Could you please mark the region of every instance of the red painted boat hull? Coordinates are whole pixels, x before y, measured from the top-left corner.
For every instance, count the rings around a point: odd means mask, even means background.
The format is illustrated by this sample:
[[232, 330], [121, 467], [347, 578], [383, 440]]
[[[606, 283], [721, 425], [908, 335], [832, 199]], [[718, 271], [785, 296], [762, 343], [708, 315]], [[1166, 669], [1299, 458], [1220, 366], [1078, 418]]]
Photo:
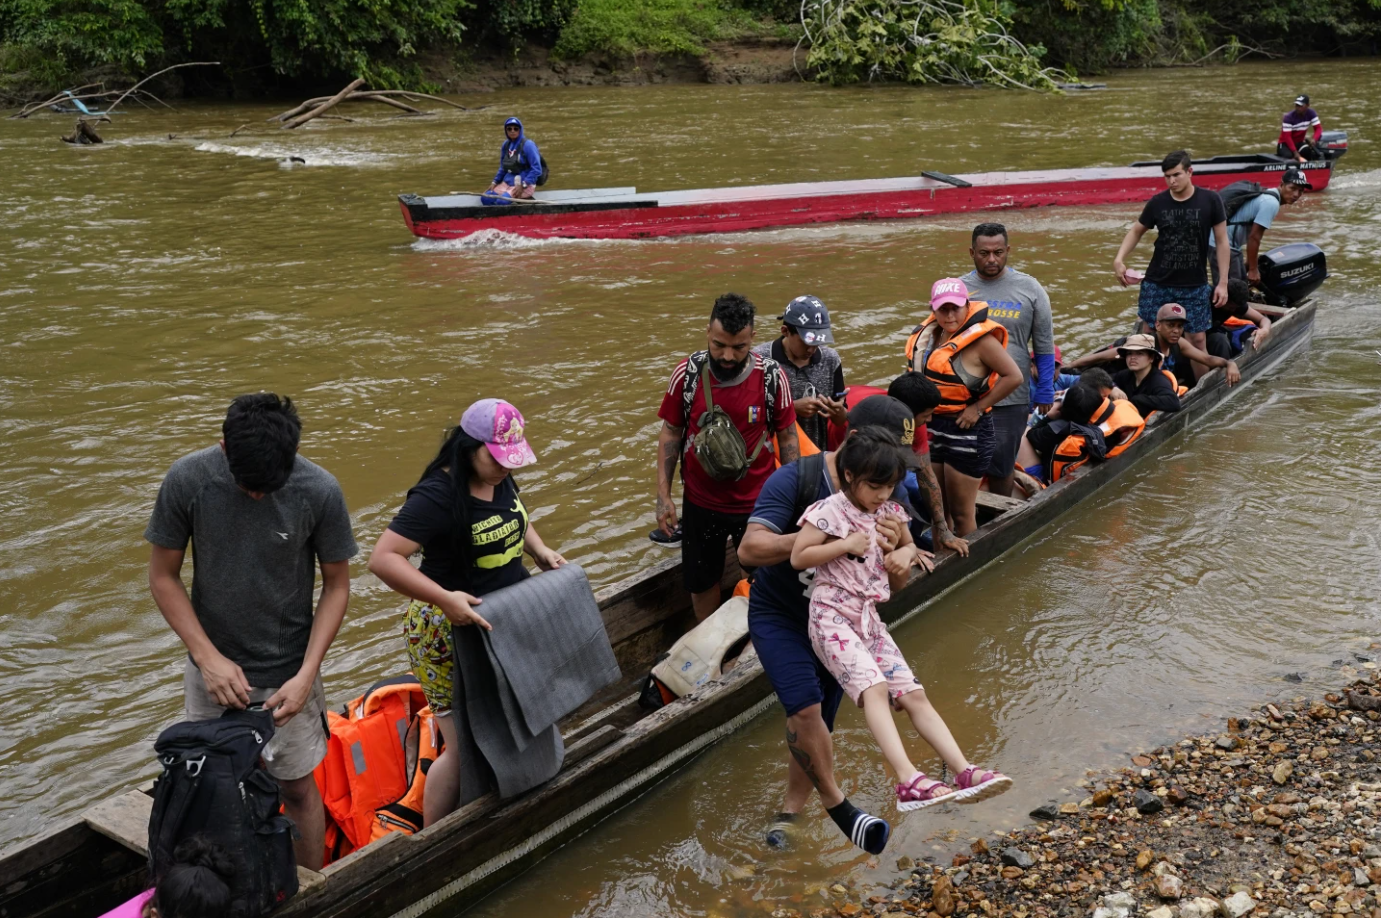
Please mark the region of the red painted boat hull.
[[[502, 207], [435, 209], [425, 203], [442, 199], [400, 195], [400, 205], [409, 229], [419, 237], [452, 240], [490, 229], [533, 238], [629, 239], [725, 232], [825, 223], [906, 219], [947, 214], [1048, 206], [1096, 205], [1141, 202], [1166, 187], [1157, 163], [1128, 167], [955, 175], [967, 188], [930, 178], [782, 185], [630, 196], [627, 203], [610, 202], [570, 206], [515, 205]], [[1273, 187], [1288, 164], [1273, 157], [1224, 157], [1195, 164], [1195, 184], [1216, 190], [1244, 178]], [[1301, 164], [1316, 192], [1325, 189], [1331, 176], [1332, 160]]]

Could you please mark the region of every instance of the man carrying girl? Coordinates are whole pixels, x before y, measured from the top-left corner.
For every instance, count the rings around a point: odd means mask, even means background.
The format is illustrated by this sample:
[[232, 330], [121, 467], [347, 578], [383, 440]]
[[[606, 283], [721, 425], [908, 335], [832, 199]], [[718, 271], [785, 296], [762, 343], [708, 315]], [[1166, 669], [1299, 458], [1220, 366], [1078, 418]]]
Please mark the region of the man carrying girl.
[[[877, 606], [906, 584], [919, 552], [904, 525], [894, 546], [886, 551], [878, 529], [886, 518], [904, 519], [904, 511], [891, 497], [913, 460], [887, 431], [871, 427], [855, 430], [835, 455], [841, 490], [812, 505], [800, 519], [801, 530], [792, 547], [791, 564], [798, 570], [814, 569], [814, 586], [810, 598], [808, 634], [817, 657], [857, 706], [862, 706], [867, 724], [897, 779], [898, 810], [909, 811], [948, 801], [973, 802], [1001, 793], [1011, 786], [1011, 779], [998, 773], [970, 765], [878, 615]], [[892, 714], [893, 707], [905, 712], [922, 738], [936, 750], [955, 776], [954, 786], [930, 778], [916, 768], [904, 748]]]

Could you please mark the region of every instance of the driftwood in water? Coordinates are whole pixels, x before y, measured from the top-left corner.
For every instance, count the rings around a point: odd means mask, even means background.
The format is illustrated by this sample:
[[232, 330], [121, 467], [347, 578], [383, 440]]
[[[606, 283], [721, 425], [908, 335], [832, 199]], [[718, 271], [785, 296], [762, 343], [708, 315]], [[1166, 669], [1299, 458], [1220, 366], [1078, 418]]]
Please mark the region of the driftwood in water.
[[[63, 142], [76, 145], [97, 144], [105, 143], [103, 138], [96, 132], [91, 123], [84, 118], [78, 118], [72, 134], [60, 137]], [[98, 120], [109, 123], [110, 119], [103, 117]]]
[[126, 90], [107, 90], [104, 83], [91, 83], [68, 90], [43, 101], [28, 105], [10, 117], [22, 119], [53, 106], [69, 103], [97, 101], [110, 103], [105, 112], [96, 112], [92, 115], [103, 115], [113, 111], [125, 98], [132, 98], [148, 107], [146, 100], [150, 100], [172, 110], [172, 106], [142, 87], [155, 78], [176, 69], [195, 66], [218, 66], [220, 62], [188, 62], [167, 67], [141, 80]]
[[373, 102], [388, 105], [401, 110], [408, 114], [426, 114], [428, 113], [406, 102], [420, 102], [425, 99], [437, 102], [462, 111], [470, 111], [470, 108], [437, 96], [404, 90], [355, 90], [340, 98], [334, 97], [317, 97], [306, 100], [297, 106], [267, 119], [270, 122], [289, 122], [314, 108], [335, 98], [337, 102]]
[[307, 112], [283, 123], [283, 129], [294, 129], [321, 115], [340, 102], [365, 83], [364, 78], [356, 78], [346, 87], [334, 96]]

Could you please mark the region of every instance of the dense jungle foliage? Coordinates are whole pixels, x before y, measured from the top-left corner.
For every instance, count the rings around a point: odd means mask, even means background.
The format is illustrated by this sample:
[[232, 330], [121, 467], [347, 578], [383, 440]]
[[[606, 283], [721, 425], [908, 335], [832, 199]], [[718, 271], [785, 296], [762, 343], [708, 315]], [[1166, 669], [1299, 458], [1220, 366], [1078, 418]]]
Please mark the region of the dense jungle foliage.
[[799, 40], [812, 74], [837, 84], [872, 79], [994, 83], [1045, 88], [1065, 70], [1085, 75], [1114, 67], [1236, 59], [1246, 54], [1375, 54], [1381, 35], [1381, 0], [0, 0], [0, 70], [14, 85], [67, 86], [94, 69], [112, 77], [145, 74], [172, 63], [200, 60], [222, 61], [219, 74], [183, 70], [195, 88], [246, 93], [363, 76], [375, 87], [424, 85], [419, 55], [467, 56], [515, 55], [532, 45], [569, 58], [592, 54], [624, 59], [641, 52], [702, 54], [713, 41], [748, 37]]

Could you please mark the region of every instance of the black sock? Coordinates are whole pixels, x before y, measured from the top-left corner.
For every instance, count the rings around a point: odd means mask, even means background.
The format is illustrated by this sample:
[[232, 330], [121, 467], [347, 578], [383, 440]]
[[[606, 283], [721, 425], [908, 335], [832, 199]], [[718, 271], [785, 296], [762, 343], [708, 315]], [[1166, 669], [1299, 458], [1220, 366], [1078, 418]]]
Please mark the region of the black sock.
[[789, 826], [796, 820], [798, 814], [782, 812], [777, 814], [766, 836], [766, 841], [769, 846], [775, 848], [784, 848], [787, 843], [787, 834]]
[[827, 813], [840, 829], [856, 845], [871, 854], [877, 855], [881, 854], [890, 836], [890, 825], [884, 820], [864, 813], [846, 799], [839, 804], [827, 809]]

